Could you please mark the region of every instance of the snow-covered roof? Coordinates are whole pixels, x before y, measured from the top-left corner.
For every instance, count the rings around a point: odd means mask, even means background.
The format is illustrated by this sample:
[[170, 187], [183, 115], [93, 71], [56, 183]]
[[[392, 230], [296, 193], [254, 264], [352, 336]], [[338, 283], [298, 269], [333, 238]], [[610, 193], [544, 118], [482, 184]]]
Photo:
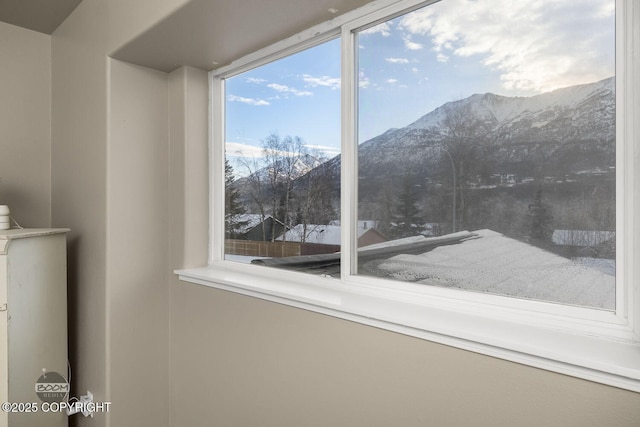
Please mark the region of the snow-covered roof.
[[[257, 226], [262, 222], [268, 220], [266, 219], [272, 218], [271, 215], [267, 215], [263, 218], [261, 214], [239, 214], [234, 217], [234, 220], [238, 223], [246, 223], [242, 225], [244, 226], [238, 228], [238, 232], [242, 234], [247, 232]], [[279, 224], [283, 225], [281, 221], [276, 220]]]
[[248, 231], [256, 226], [262, 222], [262, 216], [259, 214], [240, 214], [234, 216], [234, 221], [238, 223], [243, 223], [242, 227], [238, 227], [238, 233], [244, 233]]
[[438, 246], [431, 250], [417, 255], [402, 253], [388, 258], [368, 261], [361, 266], [360, 273], [422, 284], [461, 289], [581, 306], [609, 309], [615, 309], [615, 277], [593, 268], [489, 230], [473, 231], [474, 236], [455, 244]]
[[[325, 225], [307, 224], [306, 228], [306, 232], [303, 224], [299, 224], [286, 232], [286, 240], [290, 242], [303, 242], [313, 244], [335, 245], [338, 246], [341, 244], [341, 227], [338, 225]], [[358, 223], [358, 239], [366, 232], [371, 229], [371, 223], [367, 224], [364, 221], [362, 224]], [[281, 241], [284, 239], [284, 235], [281, 235], [274, 240]], [[306, 233], [306, 237], [304, 240], [303, 237]]]
[[[613, 310], [615, 306], [615, 260], [586, 258], [571, 260], [531, 245], [490, 230], [479, 230], [471, 232], [465, 231], [435, 237], [415, 236], [374, 244], [358, 250], [359, 274], [368, 275], [421, 284], [452, 288], [572, 305]], [[339, 253], [308, 256], [302, 256], [251, 261], [255, 263], [319, 274], [339, 275]]]
[[247, 224], [243, 227], [243, 231], [250, 229], [259, 224], [262, 220], [262, 216], [259, 214], [242, 214], [234, 216], [234, 221], [241, 223], [245, 223]]

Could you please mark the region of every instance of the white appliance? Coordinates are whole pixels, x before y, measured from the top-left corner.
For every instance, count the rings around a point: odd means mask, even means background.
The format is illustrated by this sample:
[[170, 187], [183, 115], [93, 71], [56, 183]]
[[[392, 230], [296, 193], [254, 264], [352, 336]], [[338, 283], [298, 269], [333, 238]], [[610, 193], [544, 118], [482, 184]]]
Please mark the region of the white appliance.
[[46, 406], [36, 392], [36, 385], [45, 370], [50, 373], [58, 373], [67, 379], [68, 364], [67, 347], [67, 273], [66, 250], [66, 229], [13, 229], [0, 231], [0, 402], [10, 402], [14, 404], [12, 408], [5, 406], [0, 411], [0, 427], [56, 427], [69, 426], [66, 411], [55, 411], [56, 405]]

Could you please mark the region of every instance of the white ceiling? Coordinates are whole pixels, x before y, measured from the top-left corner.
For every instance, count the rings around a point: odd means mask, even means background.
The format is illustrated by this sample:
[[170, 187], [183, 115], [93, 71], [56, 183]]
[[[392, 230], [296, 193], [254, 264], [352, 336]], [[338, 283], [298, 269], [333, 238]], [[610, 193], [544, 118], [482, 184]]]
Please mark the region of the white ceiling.
[[[229, 63], [238, 58], [368, 3], [372, 0], [192, 0], [165, 19], [115, 51], [111, 56], [120, 60], [167, 72], [184, 65], [209, 70]], [[78, 5], [82, 0], [0, 0], [0, 20], [12, 24], [48, 34], [52, 34], [55, 30]]]
[[0, 21], [44, 33], [51, 34], [75, 9], [82, 0], [0, 0]]
[[[112, 56], [117, 59], [163, 71], [169, 72], [183, 65], [208, 70], [227, 64], [238, 58], [368, 3], [372, 0], [191, 0], [189, 3], [158, 24], [114, 52]], [[337, 9], [338, 13], [331, 13], [328, 9]]]

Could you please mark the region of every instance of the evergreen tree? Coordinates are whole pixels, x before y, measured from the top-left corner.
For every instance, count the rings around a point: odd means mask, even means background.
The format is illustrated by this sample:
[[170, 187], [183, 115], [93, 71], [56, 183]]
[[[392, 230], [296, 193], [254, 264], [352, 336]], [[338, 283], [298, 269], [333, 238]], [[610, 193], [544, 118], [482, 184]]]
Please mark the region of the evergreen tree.
[[235, 181], [233, 168], [227, 159], [225, 159], [225, 237], [228, 239], [237, 238], [240, 231], [247, 223], [247, 221], [242, 221], [241, 215], [245, 213], [244, 207], [240, 204], [239, 197], [239, 191], [232, 186], [233, 182]]
[[405, 175], [400, 193], [398, 196], [398, 205], [396, 210], [395, 219], [397, 223], [395, 233], [396, 237], [406, 237], [414, 235], [418, 233], [418, 223], [420, 220], [418, 216], [419, 211], [416, 205], [416, 195], [414, 191], [410, 177]]
[[533, 203], [529, 205], [528, 216], [530, 228], [529, 229], [529, 235], [532, 243], [542, 246], [548, 246], [552, 244], [553, 224], [553, 217], [550, 211], [550, 207], [543, 200], [541, 187], [539, 187], [536, 193], [535, 199]]

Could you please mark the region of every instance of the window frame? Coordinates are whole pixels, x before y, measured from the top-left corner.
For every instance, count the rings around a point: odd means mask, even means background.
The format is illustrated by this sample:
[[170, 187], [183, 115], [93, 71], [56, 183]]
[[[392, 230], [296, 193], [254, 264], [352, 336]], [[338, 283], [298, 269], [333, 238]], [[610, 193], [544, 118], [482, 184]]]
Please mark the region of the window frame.
[[[632, 146], [640, 130], [640, 85], [633, 83], [640, 77], [638, 57], [633, 56], [634, 51], [640, 50], [640, 7], [631, 0], [616, 0], [616, 161], [617, 239], [616, 312], [409, 284], [353, 274], [356, 270], [357, 168], [357, 74], [355, 67], [354, 31], [432, 3], [424, 0], [376, 0], [362, 7], [275, 44], [210, 73], [210, 227], [209, 264], [203, 268], [176, 270], [180, 279], [325, 314], [496, 357], [634, 391], [640, 392], [640, 267], [635, 267], [632, 260], [640, 255], [640, 148]], [[224, 106], [225, 102], [224, 79], [311, 47], [335, 37], [341, 37], [342, 63], [342, 115], [341, 223], [343, 248], [341, 278], [335, 279], [224, 261]]]

